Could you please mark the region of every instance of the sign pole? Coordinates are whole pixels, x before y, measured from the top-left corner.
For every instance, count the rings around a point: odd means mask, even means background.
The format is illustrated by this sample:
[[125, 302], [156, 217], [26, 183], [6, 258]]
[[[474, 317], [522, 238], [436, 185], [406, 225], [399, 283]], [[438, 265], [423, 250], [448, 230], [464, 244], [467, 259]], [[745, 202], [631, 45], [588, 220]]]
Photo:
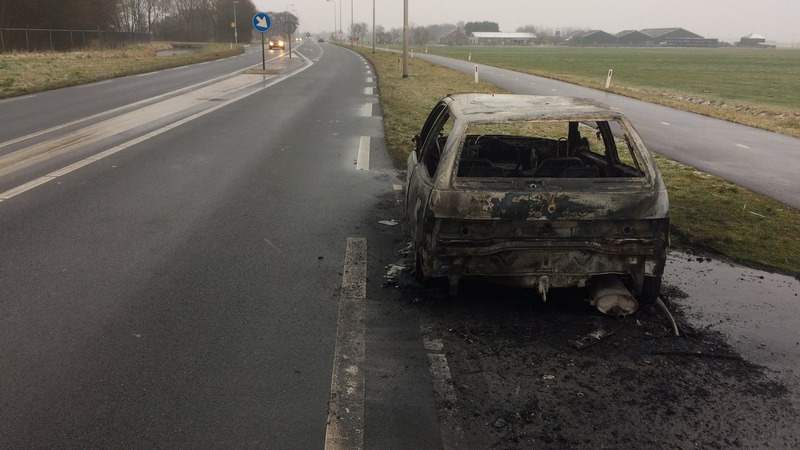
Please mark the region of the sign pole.
[[254, 15], [252, 23], [255, 30], [261, 33], [262, 55], [262, 70], [265, 71], [266, 70], [265, 63], [265, 43], [264, 45], [265, 38], [264, 36], [265, 32], [269, 30], [271, 26], [271, 21], [268, 15], [264, 13], [259, 12]]

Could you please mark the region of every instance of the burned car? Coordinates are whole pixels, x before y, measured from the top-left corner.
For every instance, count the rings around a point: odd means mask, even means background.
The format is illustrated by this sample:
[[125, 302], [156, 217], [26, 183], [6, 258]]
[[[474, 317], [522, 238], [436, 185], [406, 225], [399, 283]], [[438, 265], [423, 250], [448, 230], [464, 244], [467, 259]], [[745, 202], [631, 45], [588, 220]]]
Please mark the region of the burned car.
[[544, 300], [550, 288], [589, 286], [601, 311], [626, 315], [637, 309], [637, 302], [655, 301], [659, 292], [669, 238], [669, 204], [666, 189], [652, 156], [626, 117], [620, 111], [589, 99], [561, 97], [508, 95], [462, 94], [447, 96], [436, 104], [423, 126], [408, 161], [406, 212], [413, 244], [416, 275], [422, 279], [445, 277], [454, 296], [463, 277], [482, 277], [505, 284], [538, 289]]

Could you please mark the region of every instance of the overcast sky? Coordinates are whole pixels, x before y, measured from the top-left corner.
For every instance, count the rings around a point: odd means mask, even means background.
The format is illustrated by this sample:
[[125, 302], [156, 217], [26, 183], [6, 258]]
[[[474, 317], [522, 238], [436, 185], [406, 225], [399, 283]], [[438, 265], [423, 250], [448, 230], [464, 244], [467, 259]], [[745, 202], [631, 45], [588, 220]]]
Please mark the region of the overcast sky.
[[[800, 46], [800, 0], [551, 0], [547, 1], [527, 0], [409, 0], [409, 21], [412, 26], [489, 20], [498, 23], [501, 31], [512, 32], [521, 26], [530, 25], [559, 29], [565, 27], [599, 29], [613, 34], [627, 29], [681, 27], [705, 37], [734, 42], [751, 33], [757, 33], [772, 41]], [[264, 11], [291, 10], [301, 19], [299, 31], [315, 33], [334, 29], [334, 8], [337, 22], [340, 5], [345, 34], [351, 22], [351, 1], [353, 12], [353, 22], [367, 22], [372, 30], [372, 0], [252, 0], [257, 9]], [[403, 0], [374, 0], [376, 8], [376, 24], [388, 29], [403, 27]]]

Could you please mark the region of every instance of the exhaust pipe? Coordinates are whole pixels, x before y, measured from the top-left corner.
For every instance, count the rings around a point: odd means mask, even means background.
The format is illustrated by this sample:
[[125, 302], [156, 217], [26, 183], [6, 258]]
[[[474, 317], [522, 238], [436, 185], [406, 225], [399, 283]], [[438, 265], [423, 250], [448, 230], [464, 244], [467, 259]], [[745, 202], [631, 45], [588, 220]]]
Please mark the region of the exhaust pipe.
[[605, 314], [621, 317], [632, 314], [638, 310], [638, 303], [631, 293], [617, 276], [609, 275], [603, 275], [592, 280], [590, 292], [591, 294], [591, 304], [597, 307], [599, 311]]

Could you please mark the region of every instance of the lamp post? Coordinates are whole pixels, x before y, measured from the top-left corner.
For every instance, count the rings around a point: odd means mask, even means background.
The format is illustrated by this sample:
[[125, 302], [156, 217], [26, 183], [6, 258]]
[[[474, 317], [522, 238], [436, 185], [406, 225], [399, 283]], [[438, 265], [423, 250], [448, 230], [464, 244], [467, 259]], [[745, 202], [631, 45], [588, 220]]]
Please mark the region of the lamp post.
[[238, 44], [238, 31], [237, 24], [236, 5], [237, 5], [239, 1], [238, 0], [234, 0], [233, 4], [234, 10], [234, 26], [235, 40], [235, 44]]
[[375, 40], [376, 36], [375, 27], [375, 14], [376, 10], [375, 9], [375, 0], [373, 0], [373, 15], [372, 28], [373, 32], [372, 39], [372, 52], [374, 55], [375, 51]]
[[334, 6], [334, 36], [336, 36], [338, 28], [337, 26], [336, 15], [336, 1], [334, 0], [327, 0], [327, 2], [333, 2]]
[[351, 17], [349, 34], [350, 36], [350, 41], [352, 47], [354, 43], [354, 39], [353, 32], [354, 32], [353, 27], [353, 0], [351, 0]]
[[404, 0], [404, 14], [403, 37], [403, 73], [402, 77], [407, 79], [408, 75], [408, 42], [409, 38], [408, 33], [408, 0]]

